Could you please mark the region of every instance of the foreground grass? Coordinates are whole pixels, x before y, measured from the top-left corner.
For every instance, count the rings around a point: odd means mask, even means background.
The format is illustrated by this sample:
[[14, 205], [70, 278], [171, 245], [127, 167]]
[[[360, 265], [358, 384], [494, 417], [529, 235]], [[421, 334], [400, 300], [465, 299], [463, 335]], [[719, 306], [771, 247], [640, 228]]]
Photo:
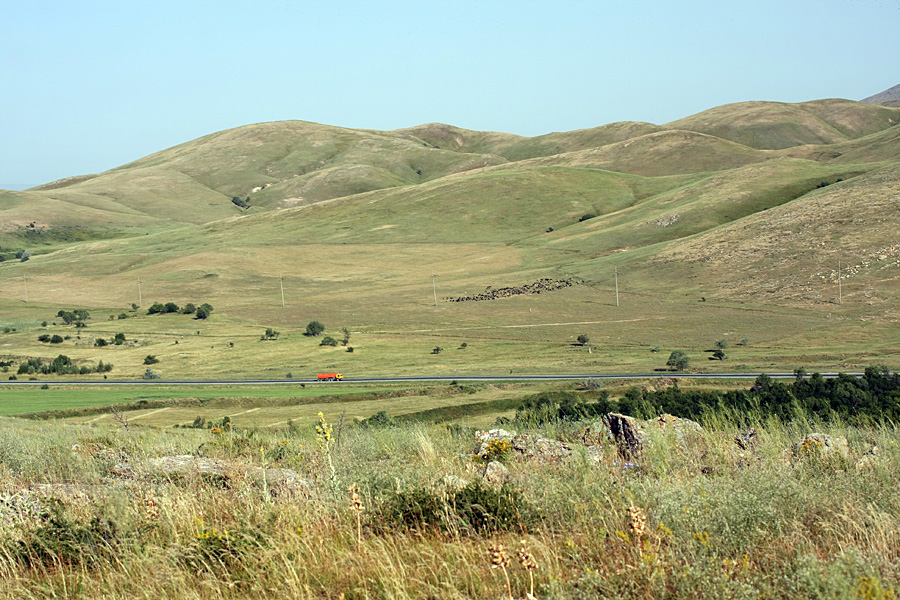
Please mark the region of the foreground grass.
[[[700, 437], [688, 443], [652, 434], [640, 468], [621, 468], [613, 445], [602, 446], [598, 465], [579, 452], [569, 461], [545, 464], [509, 460], [511, 480], [504, 500], [478, 483], [482, 468], [470, 458], [477, 447], [471, 429], [415, 424], [371, 430], [347, 426], [317, 437], [312, 427], [226, 431], [106, 427], [0, 419], [0, 492], [26, 500], [0, 503], [0, 589], [6, 597], [136, 598], [509, 598], [502, 570], [491, 568], [488, 546], [503, 544], [511, 561], [507, 568], [513, 598], [530, 592], [529, 572], [515, 559], [523, 540], [536, 565], [534, 594], [540, 598], [626, 597], [631, 598], [892, 598], [900, 584], [899, 434], [890, 427], [855, 428], [804, 423], [756, 423], [760, 445], [755, 451], [739, 451], [732, 441], [739, 428], [725, 421], [708, 423]], [[236, 464], [294, 468], [306, 478], [310, 487], [301, 494], [277, 494], [249, 478], [154, 477], [114, 478], [107, 469], [124, 458], [136, 469], [148, 458], [176, 454], [208, 456]], [[785, 461], [783, 451], [812, 429], [848, 437], [850, 459]], [[487, 517], [481, 521], [461, 511], [453, 477], [473, 483]], [[561, 424], [531, 432], [565, 440], [580, 439], [581, 424]], [[875, 444], [882, 454], [862, 469], [855, 461]], [[353, 511], [351, 487], [358, 490], [362, 512]], [[100, 450], [72, 452], [72, 445]]]

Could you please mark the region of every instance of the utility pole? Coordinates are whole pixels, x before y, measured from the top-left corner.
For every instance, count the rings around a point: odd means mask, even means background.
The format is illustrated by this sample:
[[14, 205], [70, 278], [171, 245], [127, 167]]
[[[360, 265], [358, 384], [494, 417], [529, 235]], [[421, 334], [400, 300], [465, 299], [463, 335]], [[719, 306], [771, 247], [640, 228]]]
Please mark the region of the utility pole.
[[283, 285], [283, 275], [280, 275], [281, 295], [282, 299], [282, 303], [283, 309], [285, 306], [285, 301]]
[[435, 280], [436, 276], [433, 270], [432, 272], [433, 287], [434, 297], [434, 304], [437, 308], [436, 286]]
[[616, 300], [616, 306], [619, 307], [619, 294], [618, 285], [617, 268], [615, 268], [615, 280]]
[[138, 277], [138, 280], [139, 301], [138, 306], [142, 308], [142, 298], [141, 285], [141, 281]]
[[842, 304], [842, 276], [841, 263], [839, 260], [838, 272], [839, 294], [839, 304]]
[[25, 293], [25, 303], [28, 303], [28, 298], [27, 281], [27, 277], [23, 276], [24, 287]]

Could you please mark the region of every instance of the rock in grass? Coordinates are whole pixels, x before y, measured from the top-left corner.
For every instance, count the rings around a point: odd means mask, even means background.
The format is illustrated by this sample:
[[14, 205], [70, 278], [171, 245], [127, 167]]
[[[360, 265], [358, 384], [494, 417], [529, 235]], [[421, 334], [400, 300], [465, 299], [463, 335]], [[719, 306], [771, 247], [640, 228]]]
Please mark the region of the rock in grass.
[[136, 477], [136, 472], [155, 478], [177, 479], [195, 477], [226, 487], [241, 479], [248, 480], [256, 487], [264, 487], [272, 495], [293, 494], [308, 495], [310, 483], [291, 468], [267, 468], [246, 464], [189, 455], [173, 455], [149, 459], [145, 464], [139, 466], [133, 465], [117, 465], [109, 471], [122, 477]]
[[842, 436], [831, 436], [821, 433], [811, 433], [800, 440], [791, 447], [791, 454], [794, 458], [799, 459], [814, 457], [818, 457], [823, 458], [837, 455], [845, 459], [849, 458], [849, 446], [846, 438]]
[[490, 485], [498, 487], [509, 481], [510, 477], [509, 471], [507, 467], [498, 461], [491, 461], [486, 466], [483, 475], [484, 481]]
[[691, 435], [699, 433], [702, 429], [700, 424], [688, 419], [678, 417], [668, 414], [663, 414], [656, 418], [642, 421], [629, 416], [610, 412], [607, 417], [610, 432], [618, 447], [619, 454], [625, 458], [635, 458], [640, 456], [647, 438], [647, 432], [651, 428], [673, 433], [675, 440], [682, 445]]
[[624, 458], [629, 459], [638, 457], [642, 454], [645, 437], [642, 423], [638, 420], [632, 417], [616, 413], [609, 413], [608, 417], [610, 432], [617, 445], [619, 454]]

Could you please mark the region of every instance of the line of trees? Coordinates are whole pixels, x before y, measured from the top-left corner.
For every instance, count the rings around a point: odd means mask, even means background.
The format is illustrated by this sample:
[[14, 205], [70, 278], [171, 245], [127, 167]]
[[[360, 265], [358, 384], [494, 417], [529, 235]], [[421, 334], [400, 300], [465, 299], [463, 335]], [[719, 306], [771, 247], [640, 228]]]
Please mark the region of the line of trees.
[[68, 357], [64, 355], [59, 355], [51, 361], [46, 363], [40, 358], [29, 358], [20, 364], [17, 371], [19, 375], [51, 374], [66, 375], [81, 375], [93, 373], [103, 373], [110, 372], [114, 366], [110, 363], [105, 363], [101, 360], [96, 366], [86, 365], [77, 365]]
[[[574, 421], [598, 418], [612, 411], [644, 419], [653, 418], [665, 413], [698, 421], [704, 417], [718, 412], [755, 419], [776, 418], [785, 422], [797, 419], [817, 419], [827, 422], [839, 421], [852, 424], [864, 422], [897, 422], [900, 418], [900, 375], [881, 368], [869, 367], [861, 377], [844, 374], [827, 380], [818, 373], [806, 378], [803, 369], [798, 369], [796, 379], [793, 383], [775, 380], [764, 374], [759, 376], [751, 388], [724, 392], [712, 391], [681, 390], [677, 384], [666, 389], [655, 391], [633, 387], [617, 400], [611, 400], [607, 392], [574, 393], [565, 391], [547, 392], [525, 398], [512, 422], [531, 424], [559, 421]], [[502, 418], [497, 420], [498, 425], [509, 424], [510, 419]]]
[[158, 314], [173, 314], [177, 313], [186, 314], [194, 314], [196, 319], [207, 319], [213, 310], [213, 307], [207, 303], [202, 304], [198, 307], [191, 303], [187, 303], [183, 308], [173, 302], [162, 303], [157, 302], [148, 307], [147, 315]]
[[619, 412], [648, 419], [663, 413], [698, 420], [708, 413], [724, 409], [735, 414], [746, 414], [764, 418], [773, 417], [787, 421], [797, 418], [813, 418], [829, 421], [839, 420], [850, 423], [870, 420], [895, 422], [900, 420], [900, 375], [890, 372], [885, 368], [868, 367], [862, 377], [843, 374], [829, 380], [817, 373], [808, 378], [803, 377], [801, 369], [794, 383], [785, 383], [761, 374], [750, 389], [724, 392], [682, 391], [677, 385], [656, 392], [634, 388], [628, 390], [618, 403]]

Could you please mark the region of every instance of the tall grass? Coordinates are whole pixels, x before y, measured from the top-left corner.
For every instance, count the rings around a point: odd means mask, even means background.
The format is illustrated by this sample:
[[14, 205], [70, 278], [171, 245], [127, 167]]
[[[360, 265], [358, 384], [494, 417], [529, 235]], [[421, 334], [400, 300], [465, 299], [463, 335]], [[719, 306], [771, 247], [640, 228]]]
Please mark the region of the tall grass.
[[[900, 587], [900, 459], [899, 436], [894, 428], [756, 421], [758, 449], [739, 450], [732, 439], [741, 429], [727, 418], [709, 419], [700, 435], [683, 441], [666, 432], [651, 433], [640, 466], [623, 468], [612, 445], [602, 448], [599, 464], [577, 450], [570, 460], [550, 465], [510, 459], [509, 508], [521, 517], [482, 529], [470, 526], [472, 504], [460, 504], [475, 493], [485, 507], [492, 497], [471, 457], [477, 446], [471, 431], [413, 422], [375, 430], [345, 426], [327, 448], [317, 444], [312, 428], [254, 431], [166, 430], [79, 426], [0, 419], [0, 592], [8, 598], [244, 598], [508, 598], [506, 579], [491, 567], [490, 546], [501, 544], [512, 559], [507, 566], [511, 596], [525, 598], [533, 575], [537, 598], [625, 597], [630, 598], [892, 598]], [[226, 479], [147, 476], [146, 459], [171, 454], [196, 454], [234, 464], [295, 468], [311, 483], [307, 492], [281, 493], [237, 472]], [[785, 451], [812, 427], [850, 439], [850, 459], [786, 460]], [[416, 510], [434, 510], [443, 525], [397, 520], [393, 511], [400, 497], [420, 503]], [[107, 469], [123, 455], [138, 475], [133, 479], [114, 478]], [[577, 438], [577, 426], [530, 430], [534, 434]], [[531, 572], [513, 558], [523, 539], [537, 567]], [[875, 444], [882, 452], [863, 469], [855, 461]], [[325, 452], [330, 452], [338, 485], [334, 485]], [[645, 515], [647, 524], [637, 531], [633, 515]]]

